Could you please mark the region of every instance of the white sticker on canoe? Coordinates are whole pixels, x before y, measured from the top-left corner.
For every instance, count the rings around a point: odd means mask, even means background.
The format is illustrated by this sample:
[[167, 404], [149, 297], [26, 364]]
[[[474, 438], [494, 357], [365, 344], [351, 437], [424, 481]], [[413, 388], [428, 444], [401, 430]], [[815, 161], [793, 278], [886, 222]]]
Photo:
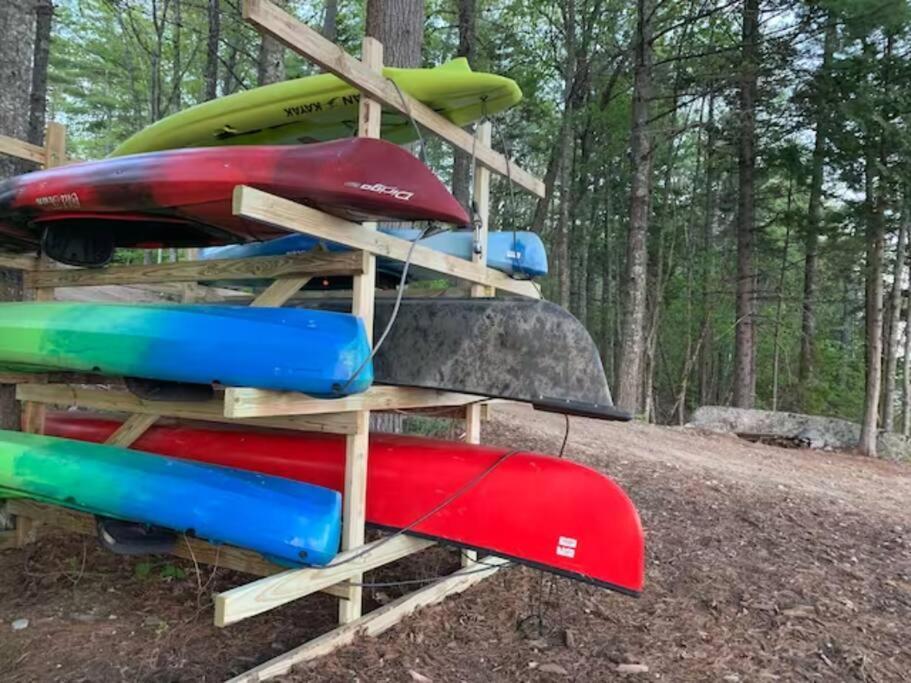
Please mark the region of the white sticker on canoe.
[[574, 558], [578, 543], [577, 539], [570, 537], [566, 537], [560, 536], [558, 539], [558, 543], [556, 553], [558, 556], [570, 558]]
[[561, 536], [558, 540], [558, 545], [565, 546], [572, 548], [577, 548], [577, 539], [570, 537], [565, 537]]
[[556, 553], [559, 556], [570, 558], [574, 558], [575, 554], [575, 549], [564, 546], [557, 546]]

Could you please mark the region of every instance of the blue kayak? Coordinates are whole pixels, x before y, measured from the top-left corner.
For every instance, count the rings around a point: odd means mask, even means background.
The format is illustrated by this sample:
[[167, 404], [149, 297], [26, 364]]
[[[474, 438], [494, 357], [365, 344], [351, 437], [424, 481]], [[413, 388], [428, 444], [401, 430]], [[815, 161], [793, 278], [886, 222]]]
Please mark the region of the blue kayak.
[[258, 551], [271, 560], [288, 565], [326, 565], [338, 552], [341, 521], [341, 494], [327, 488], [284, 478], [108, 446], [20, 432], [0, 431], [0, 497], [28, 498], [107, 517], [157, 526], [214, 542], [229, 544]]
[[[532, 278], [546, 275], [548, 271], [546, 251], [542, 241], [536, 233], [525, 231], [497, 231], [488, 233], [487, 262], [489, 267], [518, 278]], [[295, 234], [268, 241], [201, 249], [201, 259], [214, 259], [243, 258], [280, 255], [310, 251], [321, 243], [319, 239], [303, 234]], [[471, 260], [474, 244], [474, 233], [470, 231], [450, 231], [436, 234], [418, 241], [422, 245], [458, 257]], [[380, 225], [379, 230], [388, 235], [411, 241], [417, 240], [421, 233], [420, 229], [402, 228]], [[401, 262], [379, 258], [377, 267], [384, 272], [401, 274]], [[334, 243], [323, 243], [328, 251], [344, 251], [348, 248]], [[431, 274], [426, 277], [436, 278], [440, 275]]]
[[0, 369], [28, 372], [71, 371], [187, 383], [250, 387], [301, 392], [322, 397], [333, 397], [365, 391], [373, 381], [370, 347], [362, 320], [350, 314], [300, 309], [212, 305], [134, 305], [48, 302], [0, 304]]

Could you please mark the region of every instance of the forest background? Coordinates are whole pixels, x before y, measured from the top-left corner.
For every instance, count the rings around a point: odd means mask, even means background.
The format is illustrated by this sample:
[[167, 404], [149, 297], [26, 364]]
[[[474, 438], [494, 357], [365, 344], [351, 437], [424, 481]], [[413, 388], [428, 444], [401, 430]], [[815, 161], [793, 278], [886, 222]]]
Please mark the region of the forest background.
[[[581, 318], [598, 344], [616, 402], [652, 422], [681, 423], [700, 405], [720, 404], [831, 415], [864, 422], [863, 450], [874, 452], [876, 429], [911, 432], [911, 338], [907, 335], [911, 191], [908, 160], [911, 107], [911, 14], [906, 0], [371, 0], [287, 0], [278, 4], [357, 55], [364, 30], [385, 42], [387, 64], [432, 67], [460, 54], [475, 68], [514, 78], [526, 94], [521, 104], [494, 119], [494, 144], [545, 179], [547, 196], [539, 201], [494, 181], [491, 229], [534, 229], [549, 248], [551, 275], [543, 281], [544, 294]], [[313, 74], [315, 68], [243, 23], [239, 0], [11, 0], [0, 9], [2, 92], [0, 96], [0, 132], [40, 144], [46, 119], [66, 124], [72, 157], [101, 158], [132, 133], [192, 104], [271, 82]], [[468, 202], [470, 160], [429, 141], [428, 159], [461, 200]], [[4, 160], [0, 177], [23, 170]]]

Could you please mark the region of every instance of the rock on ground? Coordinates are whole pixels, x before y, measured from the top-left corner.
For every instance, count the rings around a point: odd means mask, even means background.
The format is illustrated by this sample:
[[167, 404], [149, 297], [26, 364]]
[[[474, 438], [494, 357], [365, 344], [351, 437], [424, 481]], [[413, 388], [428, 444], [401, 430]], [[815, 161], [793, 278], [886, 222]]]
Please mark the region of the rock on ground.
[[[780, 438], [793, 441], [798, 445], [816, 449], [849, 450], [857, 447], [861, 429], [858, 424], [842, 419], [786, 412], [718, 406], [704, 406], [697, 409], [687, 426], [717, 432]], [[878, 437], [878, 451], [880, 455], [894, 459], [911, 459], [911, 440], [897, 434], [881, 432]]]

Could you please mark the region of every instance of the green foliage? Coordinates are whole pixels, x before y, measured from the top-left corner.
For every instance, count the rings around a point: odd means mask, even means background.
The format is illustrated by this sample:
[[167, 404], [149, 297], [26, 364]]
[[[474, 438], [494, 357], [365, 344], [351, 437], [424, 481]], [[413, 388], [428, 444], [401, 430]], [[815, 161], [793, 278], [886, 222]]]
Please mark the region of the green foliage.
[[[870, 208], [864, 196], [874, 166], [876, 191], [884, 194], [889, 250], [894, 243], [908, 170], [911, 99], [911, 46], [908, 1], [816, 0], [795, 3], [763, 0], [758, 69], [756, 220], [757, 404], [860, 418], [864, 385], [863, 258]], [[737, 172], [742, 4], [719, 1], [701, 3], [655, 3], [650, 128], [654, 140], [649, 245], [646, 381], [653, 420], [675, 421], [698, 405], [730, 401], [736, 276], [734, 229], [738, 204]], [[610, 381], [616, 378], [620, 324], [626, 284], [625, 267], [631, 169], [630, 134], [633, 76], [630, 52], [636, 23], [636, 4], [615, 0], [478, 0], [477, 41], [473, 67], [510, 76], [523, 88], [524, 101], [495, 120], [494, 146], [507, 147], [521, 165], [540, 175], [570, 163], [569, 186], [563, 187], [556, 173], [550, 206], [539, 229], [551, 249], [551, 272], [571, 268], [571, 310], [586, 322], [601, 350]], [[183, 0], [178, 26], [174, 3], [135, 0], [59, 0], [51, 55], [50, 115], [68, 124], [75, 156], [102, 157], [127, 136], [161, 116], [198, 102], [203, 98], [208, 22], [205, 2]], [[798, 380], [809, 198], [815, 136], [820, 129], [826, 134], [817, 283], [815, 371], [804, 387]], [[259, 36], [238, 17], [237, 3], [223, 2], [219, 51], [219, 95], [255, 85]], [[423, 60], [428, 67], [452, 58], [458, 46], [458, 4], [453, 0], [427, 0]], [[537, 204], [496, 178], [492, 190], [492, 225], [504, 229], [530, 227]], [[359, 52], [365, 3], [341, 0], [338, 18], [339, 42], [355, 55]], [[555, 263], [553, 248], [563, 196], [568, 203], [570, 264]], [[452, 150], [438, 141], [428, 140], [427, 159], [445, 181], [451, 178]], [[323, 23], [323, 2], [285, 2], [290, 11], [317, 28]], [[831, 70], [821, 68], [822, 40], [834, 21], [836, 48]], [[312, 66], [289, 52], [285, 62], [289, 78], [314, 73]], [[559, 145], [566, 104], [572, 144], [568, 154]], [[139, 251], [121, 253], [123, 262], [138, 262], [145, 256]], [[545, 295], [556, 297], [556, 277], [544, 281]]]

